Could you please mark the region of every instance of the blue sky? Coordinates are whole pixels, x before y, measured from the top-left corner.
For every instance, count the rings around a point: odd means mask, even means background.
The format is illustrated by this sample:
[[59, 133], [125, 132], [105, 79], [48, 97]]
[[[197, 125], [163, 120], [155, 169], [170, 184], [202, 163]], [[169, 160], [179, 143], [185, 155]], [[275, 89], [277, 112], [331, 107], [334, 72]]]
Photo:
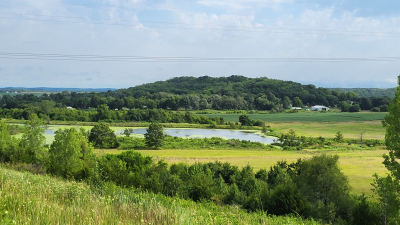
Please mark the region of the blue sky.
[[[400, 1], [388, 0], [375, 1], [361, 0], [203, 0], [86, 0], [5, 0], [0, 2], [0, 53], [20, 53], [119, 56], [177, 57], [284, 58], [354, 58], [399, 57], [400, 47]], [[80, 61], [62, 60], [14, 59], [0, 54], [0, 87], [13, 86], [38, 87], [99, 87], [124, 88], [179, 76], [220, 76], [241, 75], [249, 77], [266, 77], [293, 81], [325, 87], [394, 87], [400, 71], [400, 61], [300, 62], [242, 62], [238, 61], [220, 62], [162, 62]]]

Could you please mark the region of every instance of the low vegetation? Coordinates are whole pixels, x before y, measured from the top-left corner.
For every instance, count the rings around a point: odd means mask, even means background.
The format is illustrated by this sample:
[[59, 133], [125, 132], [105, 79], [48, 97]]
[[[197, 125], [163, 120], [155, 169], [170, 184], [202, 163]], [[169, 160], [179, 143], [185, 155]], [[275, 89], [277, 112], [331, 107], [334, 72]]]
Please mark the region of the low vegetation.
[[15, 169], [26, 169], [13, 165], [3, 165], [0, 169], [0, 224], [7, 224], [239, 224], [295, 224], [316, 225], [320, 223], [291, 216], [267, 216], [264, 212], [250, 213], [235, 206], [222, 206], [207, 202], [199, 203], [175, 197], [168, 197], [164, 195], [133, 189], [127, 189], [116, 186], [110, 183], [106, 183], [101, 190], [101, 194], [95, 187], [82, 183], [57, 179], [49, 176], [35, 175], [29, 172], [19, 172]]

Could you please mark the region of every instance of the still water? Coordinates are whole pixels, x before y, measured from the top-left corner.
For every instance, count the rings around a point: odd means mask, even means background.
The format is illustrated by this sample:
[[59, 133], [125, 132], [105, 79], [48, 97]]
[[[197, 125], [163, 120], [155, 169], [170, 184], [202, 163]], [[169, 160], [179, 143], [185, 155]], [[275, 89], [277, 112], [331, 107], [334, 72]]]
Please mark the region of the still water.
[[[173, 136], [181, 137], [198, 138], [222, 137], [223, 138], [231, 139], [248, 140], [254, 142], [269, 143], [273, 143], [276, 138], [274, 137], [266, 137], [262, 136], [252, 133], [247, 133], [242, 131], [230, 130], [225, 130], [203, 129], [172, 129], [166, 128], [163, 133]], [[135, 129], [134, 132], [136, 134], [145, 134], [147, 129]]]

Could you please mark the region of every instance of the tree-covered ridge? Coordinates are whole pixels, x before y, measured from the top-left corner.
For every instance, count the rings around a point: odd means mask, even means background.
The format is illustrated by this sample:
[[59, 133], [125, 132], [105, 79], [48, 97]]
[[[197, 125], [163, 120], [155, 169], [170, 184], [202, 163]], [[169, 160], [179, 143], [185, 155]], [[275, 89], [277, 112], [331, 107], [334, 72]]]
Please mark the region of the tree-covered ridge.
[[391, 98], [393, 98], [396, 92], [396, 88], [331, 88], [331, 90], [335, 90], [341, 92], [347, 93], [348, 92], [352, 92], [356, 93], [359, 97], [382, 97], [387, 96]]
[[159, 109], [176, 110], [180, 109], [189, 110], [202, 110], [206, 109], [225, 110], [269, 110], [273, 112], [281, 112], [293, 106], [301, 107], [305, 105], [323, 105], [331, 107], [341, 107], [344, 112], [356, 112], [360, 110], [386, 111], [387, 106], [392, 100], [388, 97], [378, 97], [360, 98], [355, 92], [341, 92], [324, 88], [318, 88], [313, 85], [304, 85], [295, 82], [264, 78], [249, 78], [234, 75], [229, 77], [212, 78], [207, 76], [199, 77], [181, 77], [119, 90], [100, 93], [81, 93], [64, 91], [60, 93], [43, 94], [42, 96], [36, 96], [32, 94], [22, 94], [14, 96], [5, 95], [0, 98], [0, 108], [8, 108], [31, 109], [37, 107], [50, 107], [62, 108], [67, 106], [79, 109], [97, 108], [101, 105], [107, 105], [109, 109], [116, 109], [120, 110], [124, 108], [135, 109]]
[[159, 81], [152, 83], [145, 84], [125, 89], [121, 89], [116, 92], [130, 93], [133, 95], [139, 95], [147, 92], [151, 94], [162, 92], [174, 94], [204, 94], [208, 95], [213, 94], [231, 96], [252, 94], [250, 95], [266, 94], [271, 93], [278, 97], [282, 98], [287, 95], [290, 98], [294, 98], [295, 96], [312, 94], [325, 94], [328, 89], [322, 88], [317, 88], [313, 85], [304, 85], [291, 81], [286, 81], [274, 79], [270, 79], [266, 77], [258, 78], [249, 78], [237, 75], [233, 75], [229, 77], [218, 77], [216, 78], [207, 76], [197, 77], [177, 77], [164, 81]]

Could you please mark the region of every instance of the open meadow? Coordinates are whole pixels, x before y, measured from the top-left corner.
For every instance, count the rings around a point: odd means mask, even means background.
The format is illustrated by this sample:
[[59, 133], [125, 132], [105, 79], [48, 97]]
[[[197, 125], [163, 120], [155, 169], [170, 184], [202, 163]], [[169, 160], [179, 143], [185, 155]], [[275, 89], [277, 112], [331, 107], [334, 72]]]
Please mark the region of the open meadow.
[[[382, 163], [383, 161], [382, 155], [388, 152], [385, 150], [361, 150], [325, 151], [308, 150], [298, 151], [263, 151], [241, 150], [137, 150], [145, 156], [151, 156], [158, 160], [162, 159], [169, 163], [184, 163], [193, 164], [197, 162], [212, 162], [216, 161], [227, 162], [240, 167], [250, 165], [255, 169], [268, 169], [273, 165], [282, 160], [287, 160], [287, 162], [294, 162], [300, 158], [310, 158], [314, 155], [323, 153], [330, 154], [336, 154], [340, 156], [339, 163], [343, 173], [348, 176], [349, 182], [352, 188], [352, 192], [358, 194], [362, 192], [372, 195], [371, 186], [373, 179], [372, 174], [384, 175], [387, 171]], [[110, 153], [120, 154], [122, 150], [95, 150], [96, 154], [100, 155]]]
[[[358, 113], [336, 112], [328, 112], [324, 113], [318, 112], [314, 112], [308, 111], [310, 112], [289, 113], [269, 114], [248, 114], [250, 119], [256, 120], [260, 120], [268, 122], [338, 122], [361, 121], [367, 121], [382, 120], [387, 113], [375, 112], [362, 112]], [[209, 117], [214, 117], [218, 116], [223, 118], [225, 122], [226, 121], [231, 121], [238, 122], [240, 114], [200, 114]]]

